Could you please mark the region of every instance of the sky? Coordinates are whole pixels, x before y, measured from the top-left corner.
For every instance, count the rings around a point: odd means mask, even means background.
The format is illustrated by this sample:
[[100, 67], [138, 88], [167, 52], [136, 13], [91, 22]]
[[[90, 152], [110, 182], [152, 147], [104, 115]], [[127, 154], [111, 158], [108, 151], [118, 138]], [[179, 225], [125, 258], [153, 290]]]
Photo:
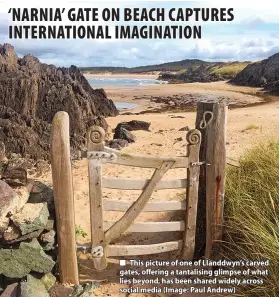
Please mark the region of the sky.
[[[156, 64], [187, 59], [200, 59], [208, 61], [258, 61], [279, 52], [279, 20], [276, 0], [260, 1], [202, 1], [131, 1], [127, 2], [121, 1], [108, 2], [102, 1], [55, 1], [49, 0], [46, 7], [76, 7], [98, 7], [100, 10], [105, 7], [113, 7], [117, 8], [132, 7], [144, 8], [163, 7], [167, 10], [173, 8], [199, 7], [234, 8], [234, 22], [180, 22], [172, 25], [202, 25], [202, 39], [198, 40], [191, 39], [173, 40], [66, 40], [32, 40], [28, 39], [12, 40], [8, 39], [8, 26], [17, 23], [12, 22], [11, 15], [7, 13], [10, 7], [38, 7], [38, 2], [13, 0], [0, 0], [0, 44], [9, 43], [14, 46], [18, 55], [22, 56], [29, 53], [39, 58], [42, 62], [59, 66], [66, 66], [75, 65], [80, 67], [85, 66], [120, 66], [131, 67]], [[94, 25], [106, 25], [113, 27], [117, 23], [109, 22], [99, 22]], [[171, 25], [171, 23], [145, 23], [144, 25]], [[116, 25], [143, 25], [142, 23], [126, 23]], [[83, 26], [89, 23], [82, 23]], [[69, 24], [65, 22], [61, 24]]]

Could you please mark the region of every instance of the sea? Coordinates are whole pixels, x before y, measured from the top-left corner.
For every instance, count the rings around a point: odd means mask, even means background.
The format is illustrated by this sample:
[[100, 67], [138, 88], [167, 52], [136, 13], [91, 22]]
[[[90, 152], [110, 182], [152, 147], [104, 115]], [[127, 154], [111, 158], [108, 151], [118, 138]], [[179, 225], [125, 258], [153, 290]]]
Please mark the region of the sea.
[[[146, 78], [139, 78], [117, 77], [87, 77], [85, 76], [88, 81], [92, 87], [94, 89], [99, 88], [103, 88], [109, 86], [136, 86], [134, 87], [141, 86], [147, 86], [161, 84], [166, 84], [167, 82], [154, 79]], [[124, 102], [114, 102], [118, 110], [128, 110], [136, 108], [139, 104]]]
[[90, 84], [93, 88], [101, 88], [107, 86], [144, 86], [160, 84], [166, 84], [167, 82], [154, 79], [146, 78], [140, 78], [112, 77], [86, 77]]

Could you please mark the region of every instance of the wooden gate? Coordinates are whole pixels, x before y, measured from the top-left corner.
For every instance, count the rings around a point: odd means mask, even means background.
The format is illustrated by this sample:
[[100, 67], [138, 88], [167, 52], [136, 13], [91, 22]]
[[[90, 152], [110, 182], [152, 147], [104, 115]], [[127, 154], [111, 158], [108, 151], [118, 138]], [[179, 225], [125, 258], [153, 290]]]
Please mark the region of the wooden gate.
[[[126, 154], [104, 146], [105, 132], [101, 127], [94, 126], [89, 129], [87, 140], [88, 144], [88, 151], [79, 156], [88, 158], [89, 181], [89, 188], [91, 219], [92, 254], [94, 258], [94, 265], [96, 269], [101, 270], [107, 267], [106, 258], [112, 256], [129, 256], [151, 254], [176, 250], [182, 247], [182, 258], [189, 259], [193, 258], [195, 241], [196, 219], [198, 192], [199, 170], [199, 154], [201, 135], [198, 130], [192, 130], [187, 133], [188, 149], [187, 157], [159, 157], [141, 156]], [[110, 245], [110, 243], [121, 236], [127, 229], [130, 232], [152, 232], [181, 231], [184, 233], [183, 240], [178, 241], [161, 243], [153, 245]], [[153, 168], [154, 172], [150, 179], [146, 180], [139, 180], [116, 178], [107, 178], [102, 176], [102, 163], [113, 163], [122, 165], [146, 168]], [[142, 211], [156, 211], [179, 210], [185, 209], [185, 221], [169, 222], [159, 222], [133, 223]], [[149, 200], [154, 190], [167, 189], [174, 189], [176, 188], [186, 188], [187, 198], [184, 202], [158, 202], [148, 203]], [[103, 199], [102, 192], [103, 187], [105, 188], [127, 190], [142, 190], [141, 194], [135, 202], [119, 200]], [[172, 168], [188, 168], [187, 178], [183, 179], [161, 181], [162, 177]], [[103, 211], [124, 211], [125, 213], [118, 221], [106, 226], [103, 223]]]
[[[113, 256], [129, 256], [153, 254], [177, 250], [181, 250], [181, 259], [192, 260], [194, 254], [195, 244], [200, 172], [200, 166], [216, 159], [214, 152], [216, 148], [221, 142], [215, 139], [216, 133], [206, 133], [207, 145], [210, 149], [208, 154], [201, 152], [206, 158], [200, 162], [201, 132], [197, 129], [191, 130], [186, 134], [187, 148], [186, 157], [157, 157], [126, 154], [104, 146], [105, 132], [101, 127], [94, 126], [89, 129], [87, 136], [87, 151], [81, 151], [77, 154], [78, 158], [88, 158], [91, 237], [91, 246], [90, 251], [93, 257], [94, 267], [98, 270], [104, 270], [107, 265], [107, 258]], [[67, 113], [59, 112], [53, 120], [51, 140], [51, 159], [56, 216], [60, 270], [60, 282], [78, 284], [78, 276], [76, 252], [73, 189], [71, 165], [69, 135], [69, 118]], [[182, 231], [181, 240], [147, 245], [117, 245], [111, 244], [126, 231], [131, 232], [165, 232]], [[150, 178], [145, 180], [114, 178], [109, 178], [102, 176], [102, 167], [103, 163], [108, 163], [145, 168], [153, 168], [154, 172]], [[224, 165], [215, 168], [216, 174], [208, 173], [203, 186], [206, 190], [215, 187], [215, 192], [210, 191], [205, 204], [211, 212], [220, 213], [219, 200], [223, 201], [224, 196], [223, 187], [225, 178], [224, 173]], [[173, 211], [171, 210], [185, 210], [185, 217], [184, 221], [166, 222], [134, 222], [141, 212]], [[184, 201], [170, 201], [148, 202], [154, 190], [173, 189], [186, 188], [186, 196]], [[102, 194], [103, 188], [127, 190], [143, 190], [135, 202], [121, 200], [103, 199]], [[170, 170], [177, 168], [187, 168], [187, 175], [184, 179], [162, 180], [163, 176]], [[103, 211], [113, 211], [126, 212], [118, 221], [104, 224], [103, 217]], [[206, 216], [206, 224], [211, 227], [206, 230], [206, 242], [211, 244], [214, 239], [212, 231], [216, 223], [211, 216]], [[213, 130], [221, 134], [215, 127], [220, 127], [220, 110], [218, 106], [216, 116], [211, 125]], [[215, 186], [215, 174], [218, 178], [222, 177], [222, 187]], [[217, 206], [212, 210], [212, 202], [214, 198]], [[206, 121], [205, 112], [202, 121]], [[210, 113], [215, 117], [215, 110]], [[210, 138], [212, 145], [208, 146]], [[217, 223], [221, 226], [222, 220]]]

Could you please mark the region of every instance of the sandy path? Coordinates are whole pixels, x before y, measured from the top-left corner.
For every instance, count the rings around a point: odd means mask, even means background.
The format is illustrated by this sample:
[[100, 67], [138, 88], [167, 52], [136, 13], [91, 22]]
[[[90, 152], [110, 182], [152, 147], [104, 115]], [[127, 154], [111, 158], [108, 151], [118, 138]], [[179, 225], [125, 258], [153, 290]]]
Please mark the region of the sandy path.
[[[106, 119], [113, 129], [119, 122], [137, 119], [151, 122], [151, 131], [133, 131], [137, 138], [137, 142], [122, 150], [123, 152], [141, 154], [167, 156], [173, 155], [182, 156], [186, 154], [186, 147], [185, 132], [177, 131], [184, 126], [194, 127], [195, 119], [195, 112], [174, 114], [166, 113], [160, 114], [126, 115]], [[270, 138], [279, 139], [279, 102], [275, 96], [273, 102], [259, 106], [229, 110], [227, 132], [227, 153], [228, 157], [235, 159], [242, 155], [245, 150], [259, 141], [265, 141]], [[80, 226], [90, 235], [90, 226], [87, 172], [87, 163], [85, 159], [81, 161], [75, 161], [73, 167], [75, 198], [76, 224]], [[97, 296], [124, 296], [118, 293], [120, 287], [117, 272], [119, 268], [118, 262], [112, 259], [108, 269], [104, 272], [98, 273], [94, 272], [91, 261], [80, 260], [80, 266], [81, 280], [97, 279], [105, 282], [97, 292]], [[134, 235], [125, 235], [116, 243], [132, 243], [136, 244], [164, 242], [180, 238], [178, 233], [169, 233]], [[152, 170], [146, 170], [130, 167], [111, 165], [104, 165], [104, 176], [134, 178], [148, 178], [152, 174]], [[187, 87], [187, 93], [190, 88], [194, 92], [206, 92], [219, 93], [226, 97], [231, 96], [240, 100], [247, 96], [255, 96], [232, 92], [234, 87], [227, 86], [222, 83], [214, 84], [193, 84]], [[169, 213], [146, 213], [139, 216], [138, 221], [161, 221], [178, 220], [182, 217], [181, 213], [167, 212]], [[151, 200], [180, 200], [185, 199], [185, 190], [156, 191]], [[134, 200], [139, 196], [139, 191], [127, 191], [105, 190], [104, 197], [116, 199]], [[165, 178], [182, 178], [186, 176], [186, 169], [177, 169], [167, 174]], [[105, 212], [105, 220], [115, 220], [121, 217], [122, 213]], [[155, 258], [162, 257], [166, 259], [178, 256], [174, 253], [170, 255], [151, 256]], [[78, 238], [79, 243], [90, 243], [89, 235], [85, 238]], [[258, 90], [249, 88], [241, 88], [242, 92], [254, 93]], [[127, 95], [127, 90], [119, 90], [115, 96], [121, 96], [122, 93]], [[133, 92], [128, 96], [138, 96], [138, 92]], [[50, 181], [51, 177], [49, 173], [44, 179]], [[175, 84], [175, 90], [180, 92], [180, 87]], [[150, 88], [147, 92], [155, 92], [155, 88]], [[164, 86], [160, 86], [160, 92], [164, 92]], [[113, 92], [113, 89], [108, 89], [107, 93]], [[182, 136], [183, 141], [176, 141]], [[145, 296], [132, 294], [131, 296]], [[186, 90], [185, 86], [181, 89]]]

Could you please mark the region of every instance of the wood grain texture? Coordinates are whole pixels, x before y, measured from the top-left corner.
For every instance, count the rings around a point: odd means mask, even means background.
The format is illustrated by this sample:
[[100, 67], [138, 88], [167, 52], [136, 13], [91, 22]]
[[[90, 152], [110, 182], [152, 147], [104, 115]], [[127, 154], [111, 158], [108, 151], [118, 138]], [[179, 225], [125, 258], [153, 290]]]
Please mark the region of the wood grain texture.
[[[97, 258], [93, 258], [94, 263], [94, 267], [98, 270], [102, 270], [107, 267], [106, 254], [106, 249], [104, 245], [105, 236], [103, 226], [103, 212], [102, 189], [102, 164], [100, 159], [88, 159], [89, 185], [90, 210], [91, 230], [91, 242], [92, 248], [98, 246], [102, 246], [104, 249], [104, 256]], [[89, 128], [87, 136], [87, 141], [88, 151], [103, 151], [104, 147], [105, 131], [101, 127], [93, 126]]]
[[194, 256], [195, 245], [196, 229], [197, 210], [198, 198], [199, 178], [200, 166], [195, 163], [199, 163], [199, 154], [201, 139], [201, 134], [199, 130], [195, 129], [196, 130], [190, 130], [187, 135], [188, 146], [187, 147], [188, 151], [189, 163], [189, 167], [187, 170], [188, 183], [187, 190], [185, 220], [185, 230], [183, 238], [183, 243], [182, 258], [186, 260], [192, 260]]
[[126, 154], [110, 148], [106, 147], [105, 148], [105, 152], [110, 153], [114, 153], [117, 157], [118, 158], [112, 160], [108, 160], [108, 163], [113, 163], [121, 165], [132, 166], [146, 168], [155, 168], [159, 169], [160, 168], [162, 163], [165, 162], [172, 162], [174, 163], [172, 167], [173, 168], [187, 168], [188, 166], [188, 158], [186, 157], [154, 157], [150, 156]]
[[227, 107], [226, 103], [214, 103], [212, 108], [213, 116], [213, 120], [207, 130], [206, 160], [212, 165], [206, 167], [206, 215], [207, 219], [206, 226], [206, 246], [205, 255], [207, 258], [211, 258], [214, 247], [218, 241], [222, 239], [223, 212], [225, 188], [226, 154], [226, 134], [227, 112]]
[[[143, 209], [143, 212], [159, 212], [168, 211], [185, 210], [186, 208], [186, 201], [156, 201], [154, 202], [148, 202]], [[133, 201], [123, 200], [115, 200], [104, 198], [103, 201], [103, 207], [105, 211], [121, 211], [125, 212], [130, 208], [133, 203]]]
[[168, 170], [173, 166], [174, 162], [163, 162], [160, 168], [156, 169], [152, 177], [144, 189], [139, 197], [131, 206], [123, 216], [105, 233], [105, 240], [106, 244], [108, 244], [117, 238], [121, 236], [121, 235], [135, 220], [143, 209], [150, 198], [152, 194], [158, 183]]
[[[167, 232], [184, 231], [185, 229], [185, 222], [183, 221], [175, 221], [173, 222], [136, 222], [131, 225], [124, 233], [128, 233], [137, 232], [141, 233], [160, 232]], [[114, 221], [106, 221], [108, 222], [104, 222], [104, 230], [107, 230], [117, 222]]]
[[60, 282], [63, 284], [79, 284], [76, 250], [75, 225], [74, 210], [74, 205], [73, 184], [70, 154], [69, 129], [69, 115], [65, 112], [58, 112], [55, 116], [53, 120], [51, 132], [51, 159], [52, 175], [55, 207], [57, 228], [58, 249], [59, 259]]
[[[109, 178], [103, 177], [103, 187], [106, 188], [112, 189], [133, 190], [142, 190], [150, 181], [150, 179], [140, 180], [136, 180], [125, 178]], [[168, 189], [186, 188], [187, 184], [187, 179], [176, 179], [174, 180], [161, 180], [157, 185], [155, 189], [155, 190]]]
[[113, 256], [115, 257], [126, 256], [147, 255], [161, 253], [167, 252], [174, 251], [181, 249], [182, 244], [182, 240], [178, 240], [178, 241], [167, 242], [163, 243], [148, 245], [109, 245], [108, 248], [108, 256]]

